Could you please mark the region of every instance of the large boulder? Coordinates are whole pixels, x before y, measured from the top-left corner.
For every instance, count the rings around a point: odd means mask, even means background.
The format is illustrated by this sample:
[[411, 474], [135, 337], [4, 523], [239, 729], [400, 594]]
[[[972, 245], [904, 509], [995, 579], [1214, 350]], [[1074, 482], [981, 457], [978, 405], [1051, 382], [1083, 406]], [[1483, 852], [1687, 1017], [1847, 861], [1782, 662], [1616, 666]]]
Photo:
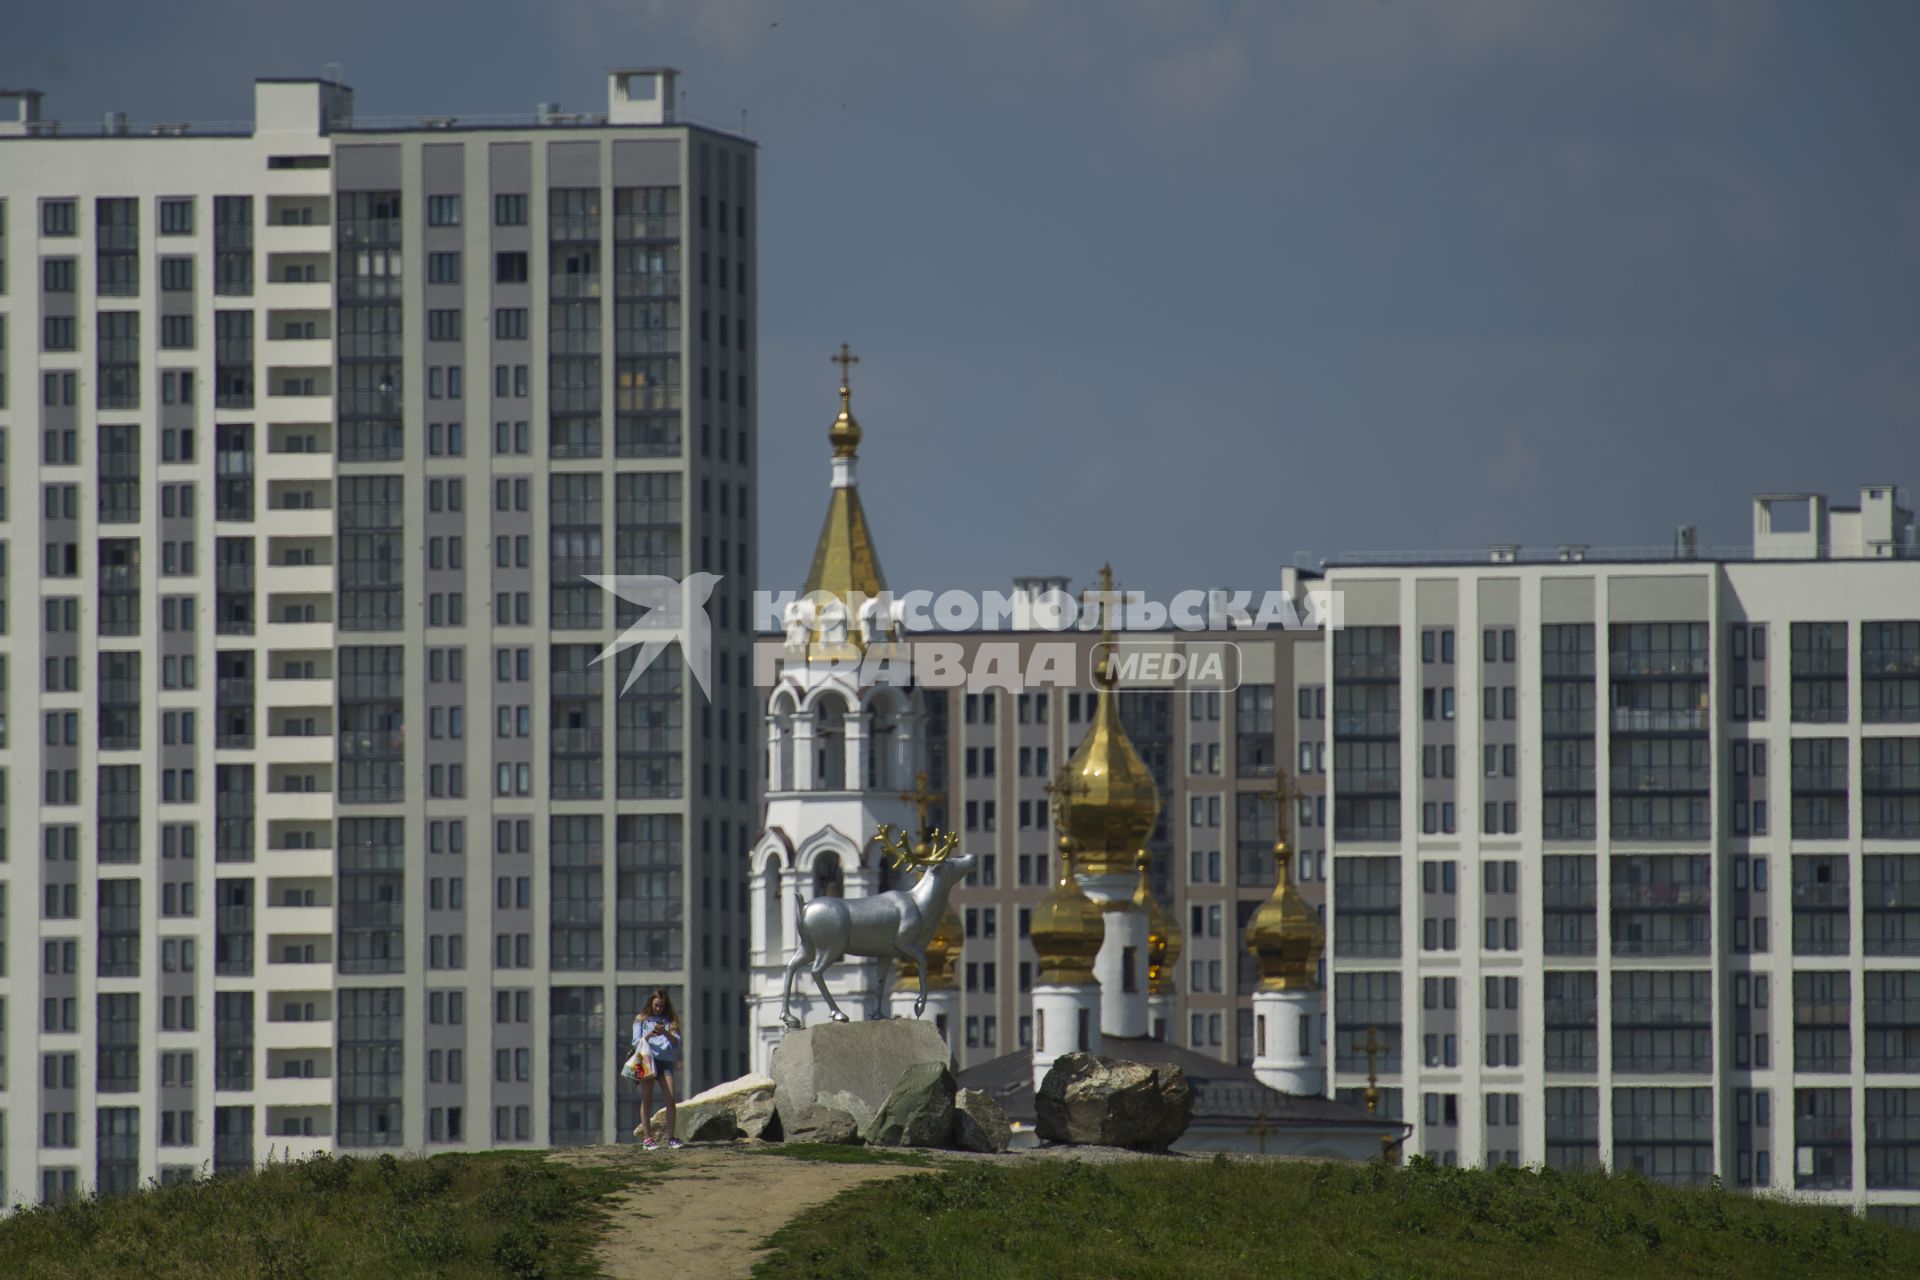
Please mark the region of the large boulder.
[[772, 1068], [777, 1110], [784, 1117], [792, 1117], [805, 1105], [819, 1105], [851, 1113], [858, 1128], [864, 1132], [909, 1067], [923, 1063], [948, 1064], [949, 1048], [932, 1022], [913, 1019], [890, 1019], [874, 1021], [831, 1023], [788, 1030], [773, 1055]]
[[862, 1128], [861, 1135], [871, 1146], [932, 1147], [947, 1145], [953, 1133], [956, 1083], [946, 1061], [916, 1063], [907, 1067], [871, 1122]]
[[[685, 1141], [728, 1141], [745, 1136], [777, 1141], [779, 1129], [773, 1101], [773, 1082], [765, 1075], [751, 1074], [715, 1086], [677, 1104], [676, 1136]], [[652, 1123], [657, 1134], [665, 1134], [665, 1111], [662, 1107], [653, 1114]]]
[[805, 1104], [792, 1114], [781, 1113], [779, 1119], [785, 1141], [839, 1144], [857, 1143], [859, 1139], [858, 1127], [853, 1115], [843, 1110], [810, 1104]]
[[1063, 1055], [1050, 1067], [1035, 1097], [1037, 1136], [1046, 1141], [1164, 1151], [1185, 1132], [1192, 1117], [1193, 1095], [1182, 1071], [1176, 1067], [1147, 1065], [1077, 1052]]
[[[678, 1108], [676, 1117], [675, 1136], [686, 1142], [727, 1142], [746, 1136], [733, 1110], [722, 1105], [710, 1103]], [[656, 1113], [653, 1123], [656, 1137], [664, 1137], [666, 1131], [664, 1110]]]
[[743, 1096], [772, 1090], [775, 1082], [769, 1077], [756, 1072], [751, 1072], [739, 1077], [713, 1086], [693, 1096], [680, 1100], [680, 1106], [691, 1106], [720, 1102], [736, 1102]]
[[953, 1145], [960, 1149], [986, 1153], [999, 1153], [1008, 1150], [1012, 1130], [1004, 1110], [992, 1096], [982, 1090], [961, 1088], [955, 1096], [953, 1122]]

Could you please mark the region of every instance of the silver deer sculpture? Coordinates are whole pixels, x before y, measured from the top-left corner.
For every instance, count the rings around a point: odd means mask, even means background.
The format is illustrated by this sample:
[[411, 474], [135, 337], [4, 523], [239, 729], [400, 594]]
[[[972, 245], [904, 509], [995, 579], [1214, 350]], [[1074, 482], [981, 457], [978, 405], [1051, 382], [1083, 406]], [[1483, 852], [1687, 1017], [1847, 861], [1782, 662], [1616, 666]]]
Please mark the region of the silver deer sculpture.
[[[881, 961], [904, 957], [918, 965], [921, 982], [914, 1014], [923, 1014], [927, 999], [926, 948], [937, 932], [952, 888], [975, 869], [976, 855], [952, 856], [959, 837], [935, 832], [927, 852], [914, 849], [905, 834], [883, 824], [874, 837], [897, 869], [912, 865], [924, 868], [920, 879], [910, 890], [892, 890], [852, 900], [821, 896], [808, 903], [796, 893], [799, 946], [784, 975], [782, 1024], [797, 1028], [801, 1021], [789, 1012], [794, 983], [801, 970], [809, 968], [834, 1022], [850, 1021], [826, 987], [825, 970], [849, 955]], [[885, 1009], [885, 992], [892, 965], [883, 966], [879, 1008]]]

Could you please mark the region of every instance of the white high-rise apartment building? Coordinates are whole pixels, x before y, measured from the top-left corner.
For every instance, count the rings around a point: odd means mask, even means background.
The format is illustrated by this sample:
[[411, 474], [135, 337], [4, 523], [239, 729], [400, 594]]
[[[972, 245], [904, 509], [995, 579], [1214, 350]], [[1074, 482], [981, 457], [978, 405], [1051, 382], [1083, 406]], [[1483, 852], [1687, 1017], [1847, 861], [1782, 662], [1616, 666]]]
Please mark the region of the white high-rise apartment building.
[[[758, 812], [761, 707], [748, 671], [756, 448], [754, 145], [678, 118], [671, 70], [613, 71], [605, 113], [373, 121], [354, 117], [351, 91], [330, 81], [258, 81], [252, 127], [54, 123], [27, 92], [0, 128], [0, 1099], [0, 1203], [335, 1148], [572, 1144], [625, 1136], [638, 1107], [615, 1072], [628, 1018], [648, 988], [671, 988], [686, 1020], [690, 1088], [746, 1066], [744, 856]], [[583, 574], [723, 575], [708, 605], [715, 641], [710, 701], [671, 650], [622, 696], [627, 664], [591, 661], [635, 614]]]
[[1390, 1109], [1416, 1126], [1409, 1149], [1448, 1163], [1594, 1164], [1640, 1169], [1657, 1179], [1782, 1190], [1920, 1223], [1920, 541], [1895, 488], [1878, 484], [1847, 509], [1806, 494], [1757, 498], [1750, 553], [1703, 557], [1685, 529], [1672, 551], [1602, 558], [1579, 546], [1536, 555], [1501, 546], [1484, 560], [1329, 566], [1325, 586], [1343, 595], [1345, 628], [1332, 634], [1321, 684], [1296, 690], [1302, 706], [1325, 699], [1331, 728], [1329, 937], [1334, 1083], [1343, 1097], [1365, 1085], [1369, 1028], [1387, 1047], [1376, 1060]]

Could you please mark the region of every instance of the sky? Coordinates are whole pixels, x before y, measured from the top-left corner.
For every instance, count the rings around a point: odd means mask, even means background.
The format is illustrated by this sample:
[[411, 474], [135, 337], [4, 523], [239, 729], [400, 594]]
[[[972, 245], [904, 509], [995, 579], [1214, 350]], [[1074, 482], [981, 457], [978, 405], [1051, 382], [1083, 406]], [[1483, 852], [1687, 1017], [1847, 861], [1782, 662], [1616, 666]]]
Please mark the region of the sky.
[[0, 83], [46, 89], [50, 117], [246, 121], [254, 76], [338, 74], [366, 117], [604, 109], [608, 66], [678, 66], [685, 112], [759, 141], [761, 587], [798, 586], [824, 509], [837, 345], [853, 345], [863, 494], [894, 589], [1002, 588], [1016, 574], [1061, 573], [1083, 584], [1108, 560], [1122, 585], [1151, 592], [1272, 585], [1282, 566], [1366, 551], [1472, 551], [1494, 543], [1669, 547], [1677, 524], [1698, 525], [1702, 547], [1745, 547], [1753, 492], [1809, 490], [1852, 502], [1863, 483], [1920, 484], [1920, 5], [1900, 0], [1298, 0], [548, 0], [129, 3], [28, 6], [9, 20]]

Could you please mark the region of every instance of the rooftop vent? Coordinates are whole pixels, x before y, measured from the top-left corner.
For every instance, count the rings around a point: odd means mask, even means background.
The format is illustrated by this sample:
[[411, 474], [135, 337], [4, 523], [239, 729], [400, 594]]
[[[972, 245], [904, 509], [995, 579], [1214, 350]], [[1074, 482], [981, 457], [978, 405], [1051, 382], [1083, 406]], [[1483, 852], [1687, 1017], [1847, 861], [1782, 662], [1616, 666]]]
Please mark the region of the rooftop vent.
[[1586, 561], [1589, 544], [1562, 544], [1557, 548], [1558, 558], [1561, 562], [1582, 562]]
[[1520, 548], [1519, 544], [1494, 544], [1489, 547], [1489, 558], [1492, 563], [1515, 563], [1518, 559]]
[[1683, 524], [1676, 529], [1674, 539], [1674, 557], [1679, 560], [1694, 560], [1698, 554], [1698, 542], [1697, 527]]

